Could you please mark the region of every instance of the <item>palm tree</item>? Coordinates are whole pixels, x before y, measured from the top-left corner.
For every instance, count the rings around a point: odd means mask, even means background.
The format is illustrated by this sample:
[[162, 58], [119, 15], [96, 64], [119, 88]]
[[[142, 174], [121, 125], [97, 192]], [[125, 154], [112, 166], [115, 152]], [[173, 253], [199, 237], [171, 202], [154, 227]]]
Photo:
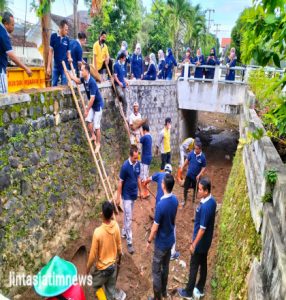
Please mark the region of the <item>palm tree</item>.
[[183, 41], [187, 30], [187, 22], [191, 19], [192, 15], [192, 6], [188, 0], [167, 0], [167, 9], [166, 16], [169, 20], [170, 37], [176, 58], [178, 58], [178, 54], [180, 43], [181, 45]]

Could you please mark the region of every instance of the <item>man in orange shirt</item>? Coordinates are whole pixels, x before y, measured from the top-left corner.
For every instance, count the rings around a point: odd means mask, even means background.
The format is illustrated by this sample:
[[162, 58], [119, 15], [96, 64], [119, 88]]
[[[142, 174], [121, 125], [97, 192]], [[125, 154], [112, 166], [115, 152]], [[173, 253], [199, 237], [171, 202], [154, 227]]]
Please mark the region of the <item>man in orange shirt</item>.
[[97, 290], [102, 287], [104, 287], [105, 293], [108, 300], [114, 299], [115, 295], [116, 278], [117, 270], [117, 257], [119, 262], [120, 262], [122, 251], [120, 232], [119, 226], [115, 220], [113, 220], [113, 216], [114, 208], [112, 203], [105, 201], [102, 205], [102, 216], [103, 220], [101, 226], [95, 229], [93, 236], [91, 248], [87, 265], [87, 273], [89, 273], [92, 266], [95, 264], [95, 269], [92, 273], [93, 277], [93, 287]]

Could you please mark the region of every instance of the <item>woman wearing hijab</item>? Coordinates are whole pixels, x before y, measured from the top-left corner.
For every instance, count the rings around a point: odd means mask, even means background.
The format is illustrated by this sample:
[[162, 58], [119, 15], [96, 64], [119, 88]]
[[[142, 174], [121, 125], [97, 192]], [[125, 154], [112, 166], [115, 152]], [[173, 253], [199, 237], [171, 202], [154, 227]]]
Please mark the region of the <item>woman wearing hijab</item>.
[[237, 58], [235, 52], [235, 48], [231, 48], [230, 53], [231, 54], [227, 57], [226, 62], [227, 71], [226, 72], [225, 80], [234, 81], [235, 79], [235, 70], [233, 70], [229, 69], [236, 66], [236, 64]]
[[125, 76], [127, 79], [127, 66], [128, 62], [130, 65], [130, 58], [128, 52], [128, 45], [126, 41], [122, 41], [121, 46], [121, 48], [117, 55], [117, 62], [119, 59], [119, 57], [121, 53], [124, 53], [126, 56], [126, 60], [124, 66], [122, 66], [124, 69]]
[[157, 71], [157, 67], [156, 58], [154, 53], [151, 53], [149, 57], [150, 59], [149, 65], [146, 73], [143, 78], [145, 80], [156, 80]]
[[197, 50], [197, 54], [194, 58], [192, 62], [192, 63], [196, 65], [195, 71], [194, 78], [203, 78], [203, 72], [204, 70], [199, 66], [204, 65], [205, 62], [204, 57], [201, 53], [201, 49], [199, 47]]
[[173, 49], [169, 48], [168, 47], [167, 54], [165, 61], [165, 72], [166, 80], [172, 80], [172, 75], [173, 67], [178, 65], [173, 55], [172, 50]]
[[[185, 63], [191, 64], [191, 50], [189, 47], [186, 49], [186, 53], [183, 59], [182, 64], [187, 64]], [[181, 74], [181, 77], [184, 77], [184, 66], [183, 66]], [[191, 75], [191, 70], [189, 69], [191, 69], [189, 66], [188, 73], [188, 77], [192, 76]]]
[[[219, 60], [216, 55], [216, 51], [214, 47], [210, 49], [210, 54], [207, 59], [206, 64], [207, 65], [215, 66], [220, 64]], [[205, 77], [207, 79], [212, 79], [214, 78], [214, 74], [215, 70], [214, 68], [209, 68], [205, 70], [207, 71], [206, 72]]]
[[141, 52], [141, 47], [139, 43], [137, 43], [135, 49], [135, 50], [131, 58], [131, 77], [137, 79], [142, 79], [143, 77], [143, 60]]
[[159, 60], [158, 65], [158, 79], [165, 79], [165, 58], [163, 50], [159, 50], [158, 53], [158, 62]]

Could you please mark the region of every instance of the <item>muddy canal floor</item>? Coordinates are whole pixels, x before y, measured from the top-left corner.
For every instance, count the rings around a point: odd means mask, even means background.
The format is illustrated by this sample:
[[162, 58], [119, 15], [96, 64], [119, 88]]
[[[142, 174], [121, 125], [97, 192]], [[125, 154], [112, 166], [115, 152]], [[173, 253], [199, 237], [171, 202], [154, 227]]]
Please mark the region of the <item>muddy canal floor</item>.
[[[133, 226], [133, 235], [135, 252], [132, 256], [128, 254], [125, 240], [122, 240], [124, 254], [117, 283], [117, 287], [123, 289], [127, 295], [127, 299], [134, 300], [147, 299], [147, 295], [152, 295], [152, 278], [151, 269], [153, 250], [147, 253], [145, 250], [149, 231], [152, 225], [152, 221], [149, 216], [155, 201], [152, 196], [147, 200], [137, 200], [134, 207]], [[237, 128], [237, 122], [231, 118], [216, 114], [199, 113], [199, 126], [200, 130], [197, 133], [203, 143], [203, 152], [205, 153], [207, 161], [207, 176], [211, 177], [212, 185], [212, 193], [218, 204], [222, 203], [223, 196], [230, 171], [232, 163], [232, 159], [236, 149], [238, 136]], [[179, 259], [170, 262], [170, 269], [168, 286], [168, 290], [171, 295], [168, 299], [180, 299], [174, 291], [179, 287], [184, 287], [188, 277], [190, 255], [189, 252], [189, 244], [193, 230], [194, 223], [192, 221], [194, 213], [193, 206], [190, 200], [192, 196], [192, 191], [190, 191], [188, 201], [184, 209], [180, 206], [178, 211], [176, 224], [177, 228], [177, 249], [180, 253]], [[212, 299], [210, 283], [215, 264], [215, 257], [218, 239], [218, 233], [219, 211], [218, 211], [213, 242], [208, 257], [208, 276], [206, 288], [206, 295], [204, 299]], [[70, 258], [73, 250], [78, 248], [83, 244], [90, 244], [94, 228], [100, 224], [99, 220], [89, 223], [82, 233], [80, 240], [76, 241], [72, 248], [62, 254], [63, 257]], [[72, 259], [78, 267], [80, 273], [84, 273], [84, 268], [86, 261], [86, 252], [80, 251], [78, 255]], [[177, 196], [179, 200], [183, 200], [183, 188], [176, 182], [173, 192]], [[84, 290], [88, 300], [96, 299], [94, 293], [90, 288]], [[117, 218], [121, 228], [123, 223], [123, 215], [122, 212]], [[176, 167], [178, 162], [178, 157], [173, 157], [173, 166]], [[156, 194], [156, 184], [150, 184], [151, 190]], [[37, 297], [33, 297], [30, 292], [29, 298], [22, 297], [22, 299], [37, 299]]]

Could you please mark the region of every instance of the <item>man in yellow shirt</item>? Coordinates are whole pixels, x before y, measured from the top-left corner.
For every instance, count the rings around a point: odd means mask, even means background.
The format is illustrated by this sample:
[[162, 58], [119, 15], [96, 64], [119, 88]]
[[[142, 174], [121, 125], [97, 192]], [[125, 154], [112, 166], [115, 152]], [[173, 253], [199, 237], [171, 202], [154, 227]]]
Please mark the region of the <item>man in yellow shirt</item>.
[[94, 43], [93, 48], [93, 65], [96, 70], [101, 74], [103, 74], [103, 70], [106, 69], [106, 64], [107, 64], [111, 73], [112, 73], [112, 61], [110, 58], [108, 48], [106, 44], [105, 45], [106, 39], [106, 32], [102, 31], [100, 35], [99, 40]]
[[170, 140], [171, 122], [171, 118], [169, 117], [168, 116], [165, 120], [165, 125], [161, 132], [159, 134], [158, 140], [156, 146], [156, 155], [158, 155], [158, 151], [160, 147], [161, 157], [161, 172], [163, 172], [166, 164], [171, 164], [171, 147]]
[[104, 287], [105, 293], [108, 300], [114, 299], [115, 295], [116, 278], [117, 270], [117, 257], [119, 265], [122, 253], [122, 249], [119, 225], [113, 218], [114, 209], [113, 204], [106, 200], [102, 205], [102, 216], [103, 220], [101, 226], [95, 229], [93, 236], [91, 248], [87, 265], [87, 273], [89, 273], [92, 266], [95, 264], [95, 269], [92, 273], [93, 277], [93, 287], [97, 290], [102, 287]]

